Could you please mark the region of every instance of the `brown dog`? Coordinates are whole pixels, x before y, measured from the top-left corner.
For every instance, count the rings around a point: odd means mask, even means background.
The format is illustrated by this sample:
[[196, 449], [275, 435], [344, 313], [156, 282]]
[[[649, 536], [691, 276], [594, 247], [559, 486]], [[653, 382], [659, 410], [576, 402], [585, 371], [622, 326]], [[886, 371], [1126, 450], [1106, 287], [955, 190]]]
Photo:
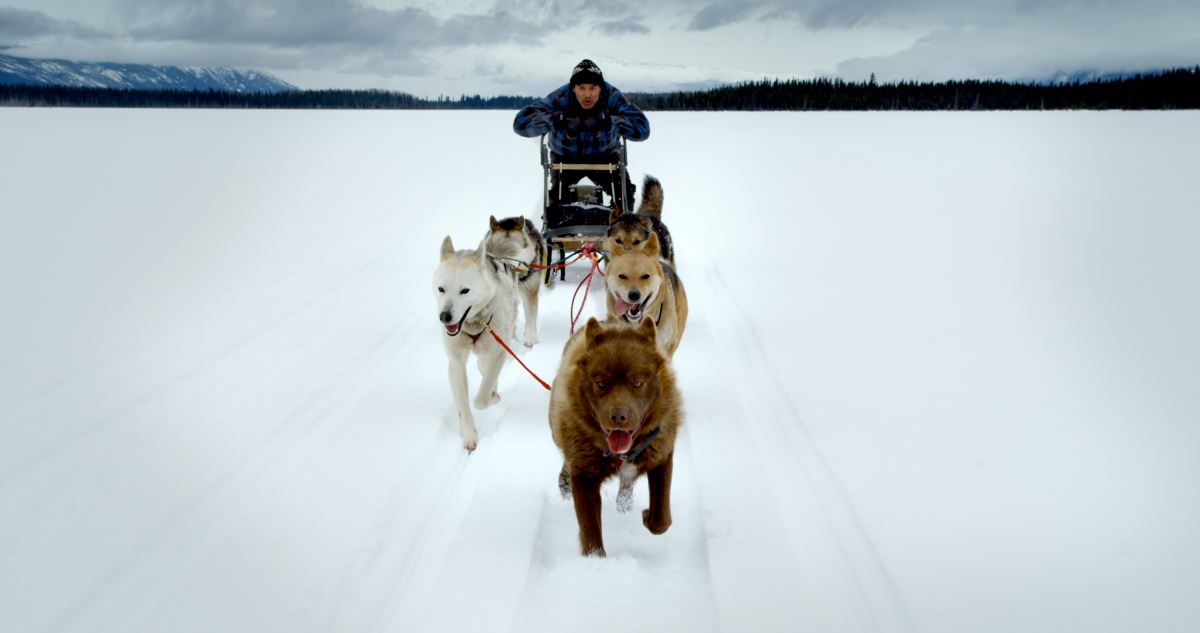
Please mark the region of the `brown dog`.
[[617, 510], [628, 511], [632, 505], [632, 485], [641, 474], [648, 475], [650, 507], [642, 512], [643, 524], [654, 534], [663, 534], [671, 525], [670, 494], [675, 436], [682, 421], [681, 400], [671, 368], [656, 341], [654, 321], [647, 319], [637, 326], [611, 320], [602, 323], [593, 318], [568, 340], [551, 395], [549, 418], [553, 440], [565, 456], [559, 482], [563, 494], [573, 496], [583, 555], [605, 556], [601, 528], [601, 483], [617, 474], [621, 481]]

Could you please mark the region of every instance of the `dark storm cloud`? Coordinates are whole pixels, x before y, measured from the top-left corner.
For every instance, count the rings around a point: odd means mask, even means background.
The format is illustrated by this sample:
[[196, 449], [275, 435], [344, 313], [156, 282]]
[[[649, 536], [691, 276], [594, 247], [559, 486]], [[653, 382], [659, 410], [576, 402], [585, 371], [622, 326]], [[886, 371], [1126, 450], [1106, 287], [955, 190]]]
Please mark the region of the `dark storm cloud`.
[[104, 39], [110, 36], [99, 30], [70, 21], [54, 19], [39, 11], [0, 6], [0, 44], [8, 48], [14, 45], [56, 36], [66, 36], [82, 39]]

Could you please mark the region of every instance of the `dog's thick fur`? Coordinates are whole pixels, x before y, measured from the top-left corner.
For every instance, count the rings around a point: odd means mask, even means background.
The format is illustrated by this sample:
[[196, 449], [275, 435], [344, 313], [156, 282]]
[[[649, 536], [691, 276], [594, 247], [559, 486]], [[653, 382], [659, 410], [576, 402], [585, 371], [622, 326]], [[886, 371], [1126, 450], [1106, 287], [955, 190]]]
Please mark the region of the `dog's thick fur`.
[[525, 326], [523, 340], [524, 346], [532, 348], [537, 341], [537, 321], [539, 292], [541, 287], [541, 276], [528, 265], [542, 262], [546, 249], [542, 236], [529, 220], [521, 216], [512, 217], [497, 221], [495, 217], [490, 216], [490, 231], [487, 242], [488, 254], [498, 259], [517, 272], [517, 283], [525, 318]]
[[660, 181], [648, 175], [644, 179], [641, 201], [635, 213], [627, 213], [617, 214], [615, 210], [610, 216], [608, 229], [606, 235], [606, 247], [610, 253], [613, 249], [626, 250], [636, 250], [642, 248], [648, 241], [651, 233], [658, 235], [661, 257], [674, 265], [673, 243], [669, 231], [661, 219], [663, 200], [663, 193]]
[[449, 361], [448, 375], [464, 447], [472, 452], [478, 444], [478, 435], [467, 397], [466, 363], [470, 353], [475, 352], [482, 380], [473, 402], [476, 408], [483, 409], [498, 403], [501, 397], [496, 390], [498, 377], [508, 354], [485, 330], [485, 322], [502, 338], [512, 341], [517, 313], [516, 273], [487, 253], [487, 236], [475, 250], [456, 251], [448, 235], [441, 245], [441, 261], [433, 277], [433, 291], [439, 307], [439, 319], [444, 327], [443, 342]]
[[653, 320], [657, 328], [657, 338], [668, 358], [673, 357], [684, 331], [688, 312], [687, 300], [683, 285], [670, 263], [659, 258], [658, 235], [651, 233], [647, 242], [640, 250], [610, 250], [605, 276], [608, 318], [637, 323], [643, 320]]
[[[564, 463], [560, 476], [560, 489], [573, 497], [580, 533], [582, 554], [605, 556], [601, 527], [601, 483], [617, 474], [621, 480], [618, 509], [626, 512], [630, 507], [633, 482], [644, 473], [648, 476], [650, 505], [642, 514], [643, 523], [652, 534], [662, 534], [671, 526], [670, 495], [675, 437], [682, 422], [681, 398], [670, 366], [657, 343], [654, 322], [648, 319], [637, 325], [611, 320], [602, 323], [593, 318], [569, 339], [551, 394], [549, 419], [553, 440], [563, 453]], [[630, 461], [623, 459], [650, 437], [656, 428], [660, 429], [649, 445]]]

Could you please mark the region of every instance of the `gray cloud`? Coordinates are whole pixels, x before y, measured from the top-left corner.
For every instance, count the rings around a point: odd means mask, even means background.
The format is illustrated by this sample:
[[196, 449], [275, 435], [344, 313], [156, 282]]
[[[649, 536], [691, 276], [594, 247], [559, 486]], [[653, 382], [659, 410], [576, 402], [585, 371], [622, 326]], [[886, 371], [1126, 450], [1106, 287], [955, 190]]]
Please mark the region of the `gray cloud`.
[[595, 24], [593, 30], [609, 36], [646, 34], [650, 30], [640, 22], [636, 3], [619, 1], [600, 5], [582, 0], [500, 0], [482, 13], [461, 13], [440, 19], [424, 8], [411, 7], [388, 10], [367, 5], [358, 0], [202, 0], [185, 5], [159, 0], [119, 0], [120, 17], [127, 26], [127, 35], [135, 41], [164, 43], [175, 42], [203, 45], [241, 45], [260, 48], [263, 60], [269, 56], [278, 63], [279, 55], [294, 55], [297, 64], [318, 68], [350, 68], [367, 72], [423, 74], [435, 65], [437, 52], [472, 46], [513, 45], [538, 46], [547, 35], [562, 29]]
[[39, 11], [10, 7], [0, 6], [0, 44], [4, 44], [6, 48], [32, 41], [49, 37], [67, 36], [79, 39], [105, 39], [111, 36], [105, 32], [70, 21], [54, 19]]
[[518, 19], [505, 10], [479, 15], [459, 15], [440, 21], [424, 9], [410, 8], [383, 10], [349, 0], [320, 0], [248, 2], [237, 0], [209, 0], [192, 4], [182, 11], [153, 2], [139, 1], [126, 3], [126, 11], [135, 25], [128, 31], [135, 39], [149, 41], [184, 41], [194, 43], [229, 43], [259, 45], [275, 48], [309, 49], [315, 47], [331, 47], [366, 53], [409, 54], [417, 51], [448, 47], [506, 42], [537, 43], [538, 26]]
[[605, 35], [612, 36], [631, 35], [644, 35], [650, 33], [650, 29], [644, 25], [638, 22], [610, 21], [598, 23], [592, 30], [592, 32], [599, 32]]
[[747, 19], [759, 3], [755, 3], [733, 0], [734, 1], [716, 2], [708, 5], [692, 16], [688, 29], [695, 31], [704, 31]]
[[[377, 0], [104, 0], [104, 4], [72, 9], [72, 0], [53, 0], [64, 14], [53, 13], [46, 0], [1, 0], [26, 8], [0, 7], [0, 46], [20, 44], [39, 55], [110, 61], [225, 65], [305, 73], [323, 83], [328, 77], [351, 76], [360, 85], [403, 81], [422, 86], [479, 86], [480, 82], [527, 91], [551, 80], [557, 63], [567, 68], [581, 57], [636, 51], [640, 59], [622, 61], [642, 84], [667, 86], [682, 81], [741, 81], [751, 72], [783, 77], [835, 73], [849, 79], [906, 79], [989, 78], [1045, 80], [1063, 73], [1140, 71], [1176, 65], [1193, 66], [1200, 60], [1200, 6], [1193, 0], [711, 0], [650, 5], [643, 0], [453, 0], [458, 9], [420, 4], [391, 9], [366, 4]], [[792, 26], [797, 36], [824, 30], [822, 40], [787, 54]], [[691, 59], [688, 70], [643, 67], [638, 64]], [[75, 22], [86, 12], [111, 27], [110, 33]], [[932, 34], [905, 50], [876, 58], [866, 51], [895, 50], [921, 34]], [[725, 60], [721, 45], [736, 53]]]
[[[1173, 16], [1157, 14], [1117, 17], [1086, 25], [1024, 19], [980, 27], [953, 27], [940, 30], [922, 39], [914, 46], [893, 55], [850, 59], [837, 65], [837, 74], [848, 79], [862, 80], [874, 73], [881, 82], [901, 80], [939, 81], [953, 79], [997, 79], [1039, 82], [1153, 71], [1177, 67], [1193, 67], [1200, 59], [1200, 37], [1190, 26], [1200, 22], [1200, 8]], [[1137, 42], [1136, 46], [1113, 46], [1111, 42]]]
[[1193, 0], [868, 0], [719, 0], [693, 13], [689, 29], [706, 30], [730, 24], [749, 21], [775, 22], [792, 21], [814, 30], [833, 28], [850, 28], [868, 24], [897, 25], [923, 24], [944, 26], [987, 25], [1006, 20], [1039, 16], [1048, 19], [1072, 18], [1084, 24], [1090, 23], [1097, 14], [1113, 14], [1137, 15], [1148, 12], [1163, 13], [1189, 9], [1195, 4]]

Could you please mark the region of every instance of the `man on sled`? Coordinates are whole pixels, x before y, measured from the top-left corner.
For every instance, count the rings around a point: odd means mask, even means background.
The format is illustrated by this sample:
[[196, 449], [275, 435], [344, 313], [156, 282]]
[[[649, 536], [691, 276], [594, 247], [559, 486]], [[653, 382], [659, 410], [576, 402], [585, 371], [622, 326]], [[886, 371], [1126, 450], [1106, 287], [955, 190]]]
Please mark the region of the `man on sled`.
[[635, 185], [627, 179], [625, 191], [620, 191], [620, 173], [608, 166], [622, 164], [619, 154], [621, 137], [631, 141], [643, 141], [649, 137], [649, 123], [644, 113], [626, 99], [620, 91], [604, 80], [600, 68], [586, 58], [574, 68], [569, 83], [522, 109], [514, 119], [514, 132], [526, 138], [547, 134], [552, 163], [582, 164], [604, 166], [595, 170], [560, 170], [553, 173], [549, 199], [551, 204], [577, 202], [570, 194], [571, 187], [586, 177], [615, 199], [622, 212], [631, 212], [633, 204]]

